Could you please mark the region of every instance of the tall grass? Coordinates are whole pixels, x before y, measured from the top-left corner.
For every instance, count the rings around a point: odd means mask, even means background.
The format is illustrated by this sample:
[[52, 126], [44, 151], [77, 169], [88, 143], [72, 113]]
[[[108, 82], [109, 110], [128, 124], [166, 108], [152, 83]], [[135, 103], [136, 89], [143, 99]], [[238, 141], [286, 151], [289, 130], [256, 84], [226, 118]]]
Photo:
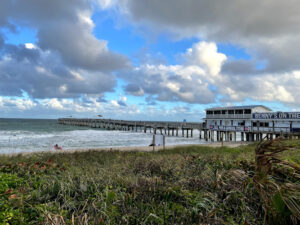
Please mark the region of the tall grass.
[[[252, 178], [255, 174], [255, 144], [236, 148], [217, 148], [193, 146], [176, 148], [157, 152], [99, 152], [95, 151], [71, 153], [19, 155], [13, 157], [5, 156], [0, 156], [0, 176], [6, 179], [0, 179], [0, 222], [11, 224], [263, 224], [265, 214], [263, 209], [264, 203], [255, 188]], [[286, 154], [285, 158], [290, 161], [296, 162], [299, 158], [299, 150], [297, 154]]]

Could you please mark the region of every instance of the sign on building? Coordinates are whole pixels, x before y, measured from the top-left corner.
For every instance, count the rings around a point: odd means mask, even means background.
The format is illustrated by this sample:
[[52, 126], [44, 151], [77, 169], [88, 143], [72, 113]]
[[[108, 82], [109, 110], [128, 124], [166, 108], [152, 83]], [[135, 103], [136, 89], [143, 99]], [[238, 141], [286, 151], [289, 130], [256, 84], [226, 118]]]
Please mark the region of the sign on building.
[[252, 119], [263, 120], [280, 120], [285, 119], [283, 120], [299, 119], [300, 121], [300, 112], [269, 112], [267, 113], [253, 113], [252, 115]]

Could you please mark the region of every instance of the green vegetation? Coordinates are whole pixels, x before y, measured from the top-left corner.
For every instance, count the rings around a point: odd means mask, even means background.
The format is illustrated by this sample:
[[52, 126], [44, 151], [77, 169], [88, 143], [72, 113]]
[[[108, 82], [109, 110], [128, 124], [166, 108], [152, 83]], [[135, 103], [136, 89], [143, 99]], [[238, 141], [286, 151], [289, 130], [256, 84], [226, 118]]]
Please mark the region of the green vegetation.
[[[149, 153], [143, 152], [98, 152], [94, 151], [70, 153], [18, 155], [13, 157], [5, 156], [0, 156], [0, 224], [168, 224], [263, 224], [265, 218], [266, 224], [272, 224], [272, 214], [265, 214], [264, 205], [252, 179], [255, 173], [255, 144], [236, 148], [217, 148], [193, 146]], [[300, 157], [300, 151], [295, 151], [281, 154], [288, 162], [299, 163]], [[288, 213], [280, 196], [274, 196], [273, 203], [279, 212]], [[300, 142], [292, 141], [294, 147], [300, 149]], [[290, 221], [281, 221], [282, 225]]]

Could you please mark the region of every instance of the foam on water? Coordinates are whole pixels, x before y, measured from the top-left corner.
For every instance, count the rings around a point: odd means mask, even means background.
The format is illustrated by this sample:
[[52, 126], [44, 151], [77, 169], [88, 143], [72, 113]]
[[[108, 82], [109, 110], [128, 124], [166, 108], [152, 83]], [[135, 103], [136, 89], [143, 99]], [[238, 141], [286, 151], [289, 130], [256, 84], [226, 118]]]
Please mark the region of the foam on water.
[[[112, 131], [96, 129], [58, 125], [56, 120], [39, 121], [33, 120], [22, 120], [22, 126], [16, 127], [16, 120], [11, 120], [3, 122], [3, 118], [0, 122], [0, 153], [10, 153], [29, 152], [49, 150], [53, 150], [53, 146], [57, 144], [67, 150], [72, 149], [111, 147], [142, 146], [148, 146], [152, 140], [153, 134], [140, 132]], [[166, 145], [191, 144], [199, 144], [204, 143], [199, 138], [199, 133], [194, 130], [194, 138], [174, 137], [166, 137]]]

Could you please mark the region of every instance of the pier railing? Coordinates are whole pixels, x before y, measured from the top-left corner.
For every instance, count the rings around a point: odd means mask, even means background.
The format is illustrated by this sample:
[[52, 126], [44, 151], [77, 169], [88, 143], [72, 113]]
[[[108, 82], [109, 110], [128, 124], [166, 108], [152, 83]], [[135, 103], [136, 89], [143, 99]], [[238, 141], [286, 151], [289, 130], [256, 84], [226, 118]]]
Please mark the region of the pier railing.
[[124, 120], [102, 119], [88, 119], [66, 118], [61, 118], [57, 120], [59, 124], [78, 126], [85, 126], [95, 128], [99, 128], [111, 130], [142, 131], [147, 132], [147, 130], [153, 131], [155, 135], [158, 130], [162, 134], [164, 133], [168, 135], [177, 136], [179, 135], [179, 131], [181, 131], [182, 135], [188, 137], [193, 135], [193, 130], [197, 128], [200, 132], [205, 129], [204, 123], [188, 122], [183, 122], [161, 121], [142, 121]]

